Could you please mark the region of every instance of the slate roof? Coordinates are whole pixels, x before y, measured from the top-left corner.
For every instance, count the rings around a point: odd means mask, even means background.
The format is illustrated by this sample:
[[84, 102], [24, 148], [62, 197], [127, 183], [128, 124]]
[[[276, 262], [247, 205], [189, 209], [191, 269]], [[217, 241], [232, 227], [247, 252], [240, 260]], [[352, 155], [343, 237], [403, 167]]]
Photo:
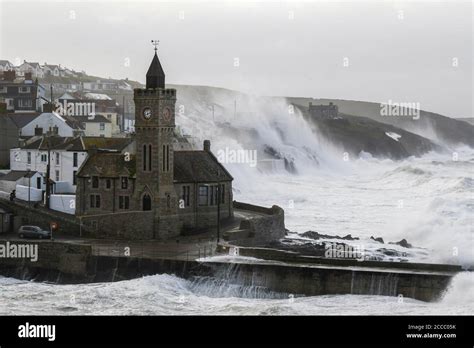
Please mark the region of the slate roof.
[[92, 176], [107, 177], [113, 178], [123, 176], [134, 177], [136, 168], [135, 156], [131, 156], [130, 161], [126, 161], [124, 154], [114, 153], [107, 153], [99, 152], [88, 157], [86, 161], [82, 165], [77, 174], [78, 177], [88, 177]]
[[165, 74], [162, 67], [157, 55], [155, 51], [155, 54], [146, 75], [146, 88], [165, 88]]
[[[87, 151], [93, 149], [104, 150], [108, 150], [116, 152], [120, 152], [132, 142], [132, 139], [128, 138], [117, 138], [95, 137], [84, 137], [80, 136], [74, 137], [65, 137], [53, 136], [49, 138], [51, 149], [52, 150], [81, 151]], [[44, 137], [39, 137], [35, 140], [33, 136], [31, 142], [20, 148], [29, 149], [48, 150], [48, 144]]]
[[40, 115], [40, 113], [34, 112], [30, 113], [16, 113], [5, 115], [5, 116], [9, 117], [18, 128], [22, 128], [31, 122]]
[[89, 122], [96, 123], [110, 123], [112, 122], [102, 115], [95, 114], [93, 118], [92, 117], [92, 116], [67, 116], [63, 117], [66, 118], [71, 121], [83, 123]]
[[[183, 183], [229, 181], [234, 180], [229, 173], [218, 161], [214, 155], [206, 151], [174, 151], [174, 182], [179, 183]], [[82, 165], [78, 172], [78, 177], [89, 177], [95, 175], [102, 177], [118, 177], [126, 175], [134, 178], [136, 161], [135, 156], [131, 156], [131, 161], [125, 161], [125, 155], [116, 153], [104, 153], [98, 152], [87, 159]]]
[[29, 178], [33, 177], [37, 172], [35, 171], [21, 171], [13, 170], [1, 177], [0, 178], [1, 181], [16, 181], [24, 177]]
[[198, 151], [174, 151], [174, 182], [205, 182], [228, 181], [234, 180], [233, 178], [223, 165], [219, 163], [216, 157], [212, 153], [202, 150]]

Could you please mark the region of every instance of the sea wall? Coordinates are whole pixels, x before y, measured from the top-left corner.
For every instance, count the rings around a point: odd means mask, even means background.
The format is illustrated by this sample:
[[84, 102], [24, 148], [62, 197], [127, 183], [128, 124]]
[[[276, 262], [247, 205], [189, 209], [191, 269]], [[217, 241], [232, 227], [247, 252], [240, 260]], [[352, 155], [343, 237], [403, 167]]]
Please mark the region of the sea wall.
[[[370, 268], [366, 269], [325, 265], [306, 265], [286, 263], [281, 262], [277, 264], [268, 263], [224, 262], [199, 262], [193, 259], [186, 260], [173, 258], [154, 258], [115, 256], [103, 256], [93, 253], [91, 246], [87, 245], [45, 241], [38, 241], [39, 256], [37, 263], [27, 259], [0, 258], [0, 275], [22, 279], [69, 284], [76, 283], [104, 282], [131, 279], [147, 275], [162, 274], [173, 274], [193, 281], [197, 279], [202, 284], [202, 279], [209, 279], [209, 287], [216, 283], [225, 284], [234, 284], [245, 287], [260, 287], [276, 293], [298, 296], [309, 296], [333, 294], [363, 294], [408, 297], [424, 301], [435, 301], [442, 296], [455, 272], [435, 272], [416, 269], [406, 270], [385, 270]], [[0, 244], [5, 244], [5, 240], [0, 240]]]

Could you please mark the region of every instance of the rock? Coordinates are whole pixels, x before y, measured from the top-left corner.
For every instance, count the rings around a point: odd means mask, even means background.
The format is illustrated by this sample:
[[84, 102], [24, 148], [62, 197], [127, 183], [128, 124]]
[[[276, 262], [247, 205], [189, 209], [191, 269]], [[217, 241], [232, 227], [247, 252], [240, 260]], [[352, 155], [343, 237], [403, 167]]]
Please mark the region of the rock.
[[343, 237], [342, 238], [342, 239], [347, 240], [359, 240], [359, 238], [357, 237], [352, 237], [351, 234], [349, 234]]
[[406, 248], [412, 248], [412, 245], [409, 243], [408, 243], [406, 239], [402, 239], [401, 241], [397, 242], [392, 242], [388, 244], [394, 244], [399, 245]]
[[384, 244], [384, 242], [383, 238], [379, 237], [375, 238], [372, 236], [369, 238], [380, 243]]
[[341, 237], [337, 235], [333, 235], [319, 234], [318, 232], [312, 231], [308, 231], [301, 234], [301, 236], [317, 240], [322, 238], [327, 239], [334, 239], [353, 240], [359, 240], [359, 238], [357, 237], [352, 237], [351, 234], [349, 234], [343, 237]]

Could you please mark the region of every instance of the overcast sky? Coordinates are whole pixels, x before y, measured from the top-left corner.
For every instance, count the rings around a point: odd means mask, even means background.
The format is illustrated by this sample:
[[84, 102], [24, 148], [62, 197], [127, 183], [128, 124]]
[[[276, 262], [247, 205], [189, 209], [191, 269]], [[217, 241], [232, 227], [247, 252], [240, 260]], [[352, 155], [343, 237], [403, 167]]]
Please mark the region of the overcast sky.
[[368, 1], [340, 2], [181, 2], [177, 3], [125, 1], [50, 2], [38, 1], [21, 3], [4, 1], [0, 3], [0, 59], [7, 59], [14, 63], [23, 60], [62, 65], [102, 77], [127, 78], [143, 81], [153, 54], [150, 39], [160, 39], [159, 56], [167, 77], [167, 83], [219, 86], [262, 95], [300, 96], [386, 102], [419, 102], [422, 109], [456, 117], [472, 116], [473, 106], [473, 30], [472, 23], [474, 14], [471, 1], [427, 2]]

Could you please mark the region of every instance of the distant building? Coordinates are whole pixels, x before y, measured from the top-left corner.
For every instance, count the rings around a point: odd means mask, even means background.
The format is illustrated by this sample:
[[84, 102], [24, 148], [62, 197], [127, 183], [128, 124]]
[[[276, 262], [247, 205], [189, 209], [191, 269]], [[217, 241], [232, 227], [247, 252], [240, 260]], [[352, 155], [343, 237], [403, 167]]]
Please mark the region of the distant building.
[[15, 71], [4, 71], [0, 81], [0, 101], [4, 101], [7, 105], [7, 111], [12, 112], [30, 112], [41, 111], [45, 94], [45, 89], [37, 81], [32, 81], [32, 77], [31, 73], [26, 73], [24, 79], [17, 79]]
[[318, 119], [330, 119], [337, 118], [339, 113], [338, 110], [338, 106], [330, 102], [329, 105], [322, 105], [324, 104], [317, 105], [313, 105], [310, 101], [309, 106], [309, 112], [311, 116], [312, 117]]
[[72, 123], [76, 123], [81, 127], [82, 132], [85, 136], [96, 137], [112, 137], [112, 126], [111, 122], [107, 118], [99, 114], [88, 116], [64, 116], [63, 118]]
[[12, 63], [7, 60], [0, 60], [0, 72], [12, 70], [14, 70], [15, 66]]
[[26, 73], [31, 73], [33, 78], [42, 78], [44, 77], [44, 73], [42, 68], [39, 63], [35, 62], [26, 62], [26, 59], [20, 66], [16, 68], [17, 72], [19, 76], [25, 76]]
[[60, 74], [60, 69], [59, 65], [50, 65], [46, 63], [42, 66], [42, 69], [45, 77], [46, 76], [53, 76], [58, 77], [62, 74]]
[[[96, 130], [102, 132], [98, 133], [86, 133], [86, 135], [95, 136], [97, 135], [110, 136], [118, 134], [122, 131], [120, 109], [119, 105], [116, 101], [105, 94], [95, 93], [83, 93], [75, 92], [73, 93], [65, 93], [58, 98], [56, 111], [62, 115], [74, 116], [89, 116], [87, 119], [83, 117], [81, 121], [85, 122], [89, 120], [94, 123], [104, 123], [98, 121], [104, 118], [108, 121], [104, 124], [99, 125], [101, 129]], [[95, 125], [90, 125], [90, 129], [95, 129]], [[92, 116], [104, 116], [96, 119]], [[109, 135], [109, 127], [110, 129], [110, 135]]]

